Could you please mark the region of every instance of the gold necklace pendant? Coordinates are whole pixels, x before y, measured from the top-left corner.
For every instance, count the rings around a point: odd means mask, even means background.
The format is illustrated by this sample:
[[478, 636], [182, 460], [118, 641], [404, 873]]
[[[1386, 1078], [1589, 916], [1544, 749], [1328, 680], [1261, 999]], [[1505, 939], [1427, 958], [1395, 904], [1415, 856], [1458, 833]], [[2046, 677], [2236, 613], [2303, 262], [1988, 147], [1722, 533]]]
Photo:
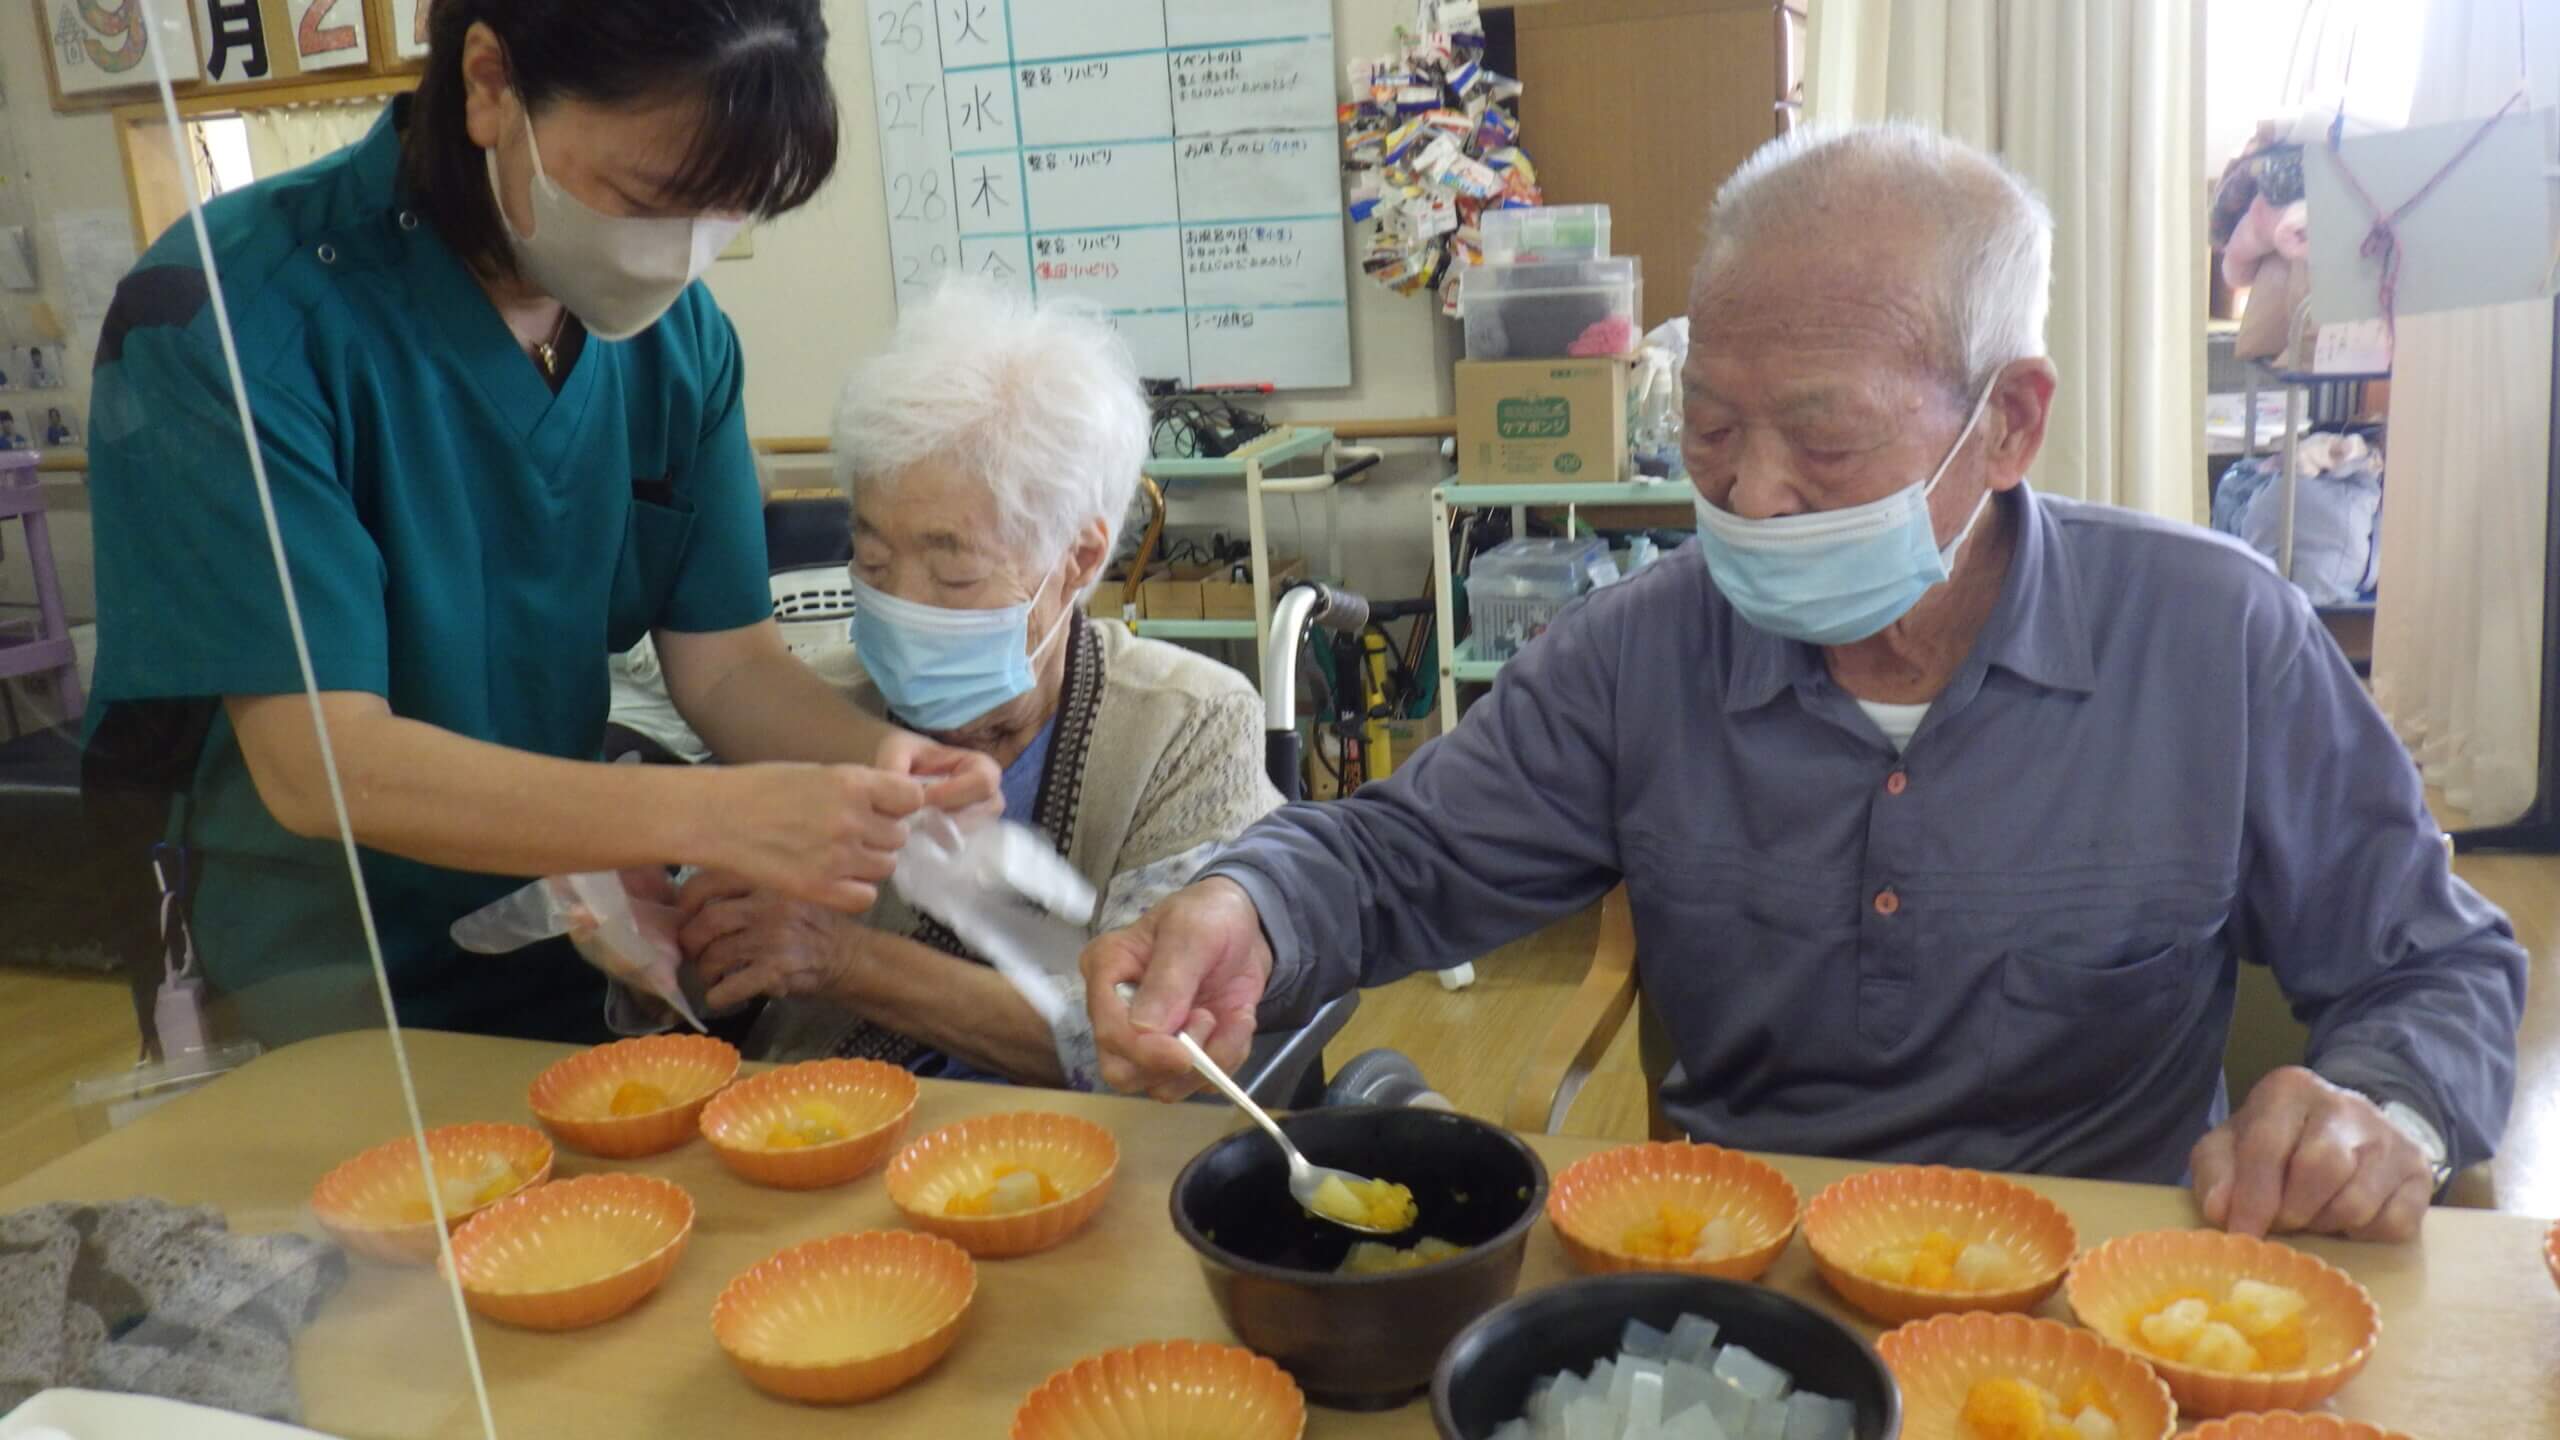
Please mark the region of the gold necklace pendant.
[[534, 349], [534, 357], [547, 379], [556, 379], [558, 374], [558, 358], [556, 348], [552, 342], [546, 341], [537, 343]]

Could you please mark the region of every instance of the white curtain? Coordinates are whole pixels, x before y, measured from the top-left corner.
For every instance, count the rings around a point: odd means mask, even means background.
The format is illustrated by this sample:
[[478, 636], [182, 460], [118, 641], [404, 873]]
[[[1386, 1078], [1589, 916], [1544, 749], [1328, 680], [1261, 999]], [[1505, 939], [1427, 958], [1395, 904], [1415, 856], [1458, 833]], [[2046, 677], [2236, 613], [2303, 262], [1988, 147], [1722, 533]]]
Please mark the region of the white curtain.
[[2047, 344], [2062, 377], [2035, 482], [2047, 492], [2118, 504], [2182, 520], [2199, 520], [2202, 453], [2200, 398], [2205, 251], [2195, 0], [1814, 0], [1807, 39], [1807, 112], [1818, 124], [1914, 120], [2000, 154], [2043, 193], [2056, 215], [2054, 288]]
[[[2478, 825], [2513, 819], [2536, 794], [2551, 430], [2553, 307], [2549, 300], [2400, 319], [2390, 406], [2374, 675], [2374, 695], [2450, 806]], [[2560, 6], [2504, 0], [2432, 0], [2411, 124], [2426, 125], [2489, 115], [2519, 84], [2519, 15], [2530, 25], [2531, 100], [2537, 106], [2560, 104]]]
[[275, 105], [242, 110], [255, 175], [263, 180], [300, 167], [361, 140], [379, 116], [385, 102], [379, 98], [338, 103]]

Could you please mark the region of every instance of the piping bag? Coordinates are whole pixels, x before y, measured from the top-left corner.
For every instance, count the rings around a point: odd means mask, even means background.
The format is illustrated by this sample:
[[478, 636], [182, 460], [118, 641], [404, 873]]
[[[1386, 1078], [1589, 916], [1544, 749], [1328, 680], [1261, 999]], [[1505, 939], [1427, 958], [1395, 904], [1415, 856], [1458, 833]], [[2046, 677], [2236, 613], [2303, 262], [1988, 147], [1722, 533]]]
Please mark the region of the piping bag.
[[1084, 1002], [1079, 962], [1098, 898], [1094, 889], [1041, 832], [1014, 822], [930, 812], [911, 822], [908, 842], [896, 858], [893, 884], [912, 906], [938, 920], [989, 963], [1018, 991], [1056, 1035], [1078, 1030]]
[[630, 896], [617, 872], [594, 872], [544, 878], [452, 924], [449, 934], [458, 947], [477, 953], [500, 954], [565, 934], [582, 957], [610, 978], [662, 1000], [698, 1032], [707, 1030], [680, 985], [681, 951], [676, 937], [680, 913], [673, 907]]

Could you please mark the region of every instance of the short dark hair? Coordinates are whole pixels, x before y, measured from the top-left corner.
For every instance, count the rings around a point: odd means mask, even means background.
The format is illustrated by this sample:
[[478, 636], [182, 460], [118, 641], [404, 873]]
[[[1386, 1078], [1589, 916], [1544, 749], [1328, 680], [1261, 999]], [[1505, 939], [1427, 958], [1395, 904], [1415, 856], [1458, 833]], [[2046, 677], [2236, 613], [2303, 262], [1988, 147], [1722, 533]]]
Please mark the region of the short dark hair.
[[796, 209], [813, 198], [833, 174], [839, 147], [839, 110], [824, 66], [828, 29], [815, 0], [434, 0], [424, 74], [409, 107], [402, 143], [402, 177], [412, 201], [467, 264], [511, 276], [515, 259], [487, 180], [485, 160], [468, 135], [463, 41], [474, 23], [489, 25], [506, 55], [518, 95], [529, 108], [563, 97], [612, 105], [655, 96], [698, 95], [705, 120], [670, 184], [670, 198], [705, 211], [732, 211], [768, 218]]

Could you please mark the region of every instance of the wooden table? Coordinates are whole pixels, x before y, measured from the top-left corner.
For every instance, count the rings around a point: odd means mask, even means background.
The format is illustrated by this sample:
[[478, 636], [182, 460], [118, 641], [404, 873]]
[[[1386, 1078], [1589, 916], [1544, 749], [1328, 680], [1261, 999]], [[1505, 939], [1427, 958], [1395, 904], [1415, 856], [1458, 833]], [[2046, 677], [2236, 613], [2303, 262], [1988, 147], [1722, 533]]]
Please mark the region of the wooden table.
[[[976, 1113], [1039, 1106], [1094, 1117], [1117, 1133], [1124, 1153], [1116, 1191], [1091, 1228], [1046, 1256], [981, 1263], [979, 1295], [957, 1347], [940, 1368], [887, 1400], [846, 1411], [805, 1409], [768, 1399], [739, 1380], [713, 1342], [706, 1317], [730, 1277], [784, 1246], [829, 1233], [897, 1225], [877, 1173], [838, 1190], [801, 1195], [754, 1188], [732, 1177], [701, 1142], [647, 1161], [607, 1163], [562, 1152], [561, 1176], [627, 1167], [684, 1184], [701, 1207], [691, 1249], [663, 1289], [638, 1311], [594, 1330], [554, 1337], [472, 1322], [500, 1434], [510, 1437], [920, 1437], [1002, 1437], [1021, 1398], [1049, 1373], [1087, 1354], [1156, 1337], [1228, 1338], [1165, 1206], [1178, 1167], [1237, 1123], [1228, 1110], [929, 1081], [913, 1118], [916, 1132]], [[2519, 1217], [2439, 1209], [2417, 1245], [2390, 1248], [2307, 1240], [2305, 1247], [2348, 1268], [2373, 1291], [2386, 1321], [2372, 1367], [2335, 1402], [2340, 1411], [2434, 1440], [2560, 1436], [2560, 1301], [2540, 1261], [2541, 1226]], [[340, 1158], [405, 1131], [389, 1044], [379, 1032], [334, 1036], [277, 1052], [3, 1189], [0, 1212], [57, 1199], [101, 1201], [137, 1194], [221, 1206], [238, 1230], [313, 1229], [304, 1204], [312, 1183]], [[463, 1437], [481, 1434], [449, 1293], [428, 1273], [356, 1262], [350, 1283], [299, 1342], [298, 1365], [310, 1425], [355, 1440]], [[413, 1031], [406, 1037], [427, 1121], [529, 1120], [524, 1089], [562, 1047]], [[2073, 1215], [2085, 1245], [2136, 1230], [2195, 1224], [2184, 1193], [2156, 1187], [2035, 1179]], [[1309, 1437], [1431, 1437], [1427, 1405], [1372, 1417], [1312, 1411]], [[1799, 1241], [1780, 1260], [1766, 1283], [1837, 1313]], [[1558, 1241], [1541, 1225], [1530, 1238], [1524, 1289], [1568, 1275]], [[1859, 1166], [1830, 1160], [1776, 1158], [1804, 1195]], [[1532, 1142], [1553, 1170], [1604, 1145], [1538, 1137]]]

